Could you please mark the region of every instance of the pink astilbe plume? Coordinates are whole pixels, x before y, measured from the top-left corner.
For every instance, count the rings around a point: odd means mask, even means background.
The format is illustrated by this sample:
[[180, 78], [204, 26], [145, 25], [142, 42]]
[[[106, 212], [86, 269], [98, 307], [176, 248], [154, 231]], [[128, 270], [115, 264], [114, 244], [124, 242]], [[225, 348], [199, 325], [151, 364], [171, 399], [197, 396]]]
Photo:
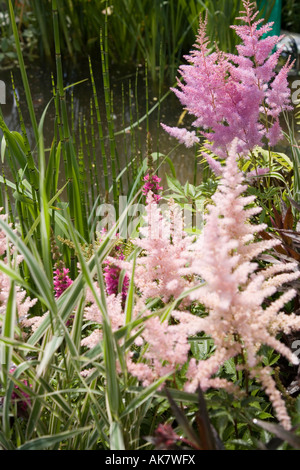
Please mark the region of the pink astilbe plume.
[[61, 296], [62, 294], [73, 282], [69, 276], [69, 269], [65, 268], [60, 269], [58, 267], [54, 272], [53, 282], [55, 293], [55, 297], [57, 298]]
[[200, 139], [196, 136], [196, 132], [194, 131], [191, 132], [186, 130], [185, 128], [171, 127], [166, 125], [162, 123], [161, 125], [165, 131], [169, 133], [172, 136], [178, 139], [179, 142], [182, 143], [188, 148], [192, 147], [195, 143], [199, 143]]
[[[108, 256], [104, 262], [104, 267], [103, 272], [106, 288], [107, 295], [117, 295], [119, 291], [119, 282], [121, 271], [118, 261], [126, 259], [125, 258], [122, 248], [122, 244], [118, 243], [114, 249], [114, 256]], [[125, 274], [122, 285], [122, 297], [123, 303], [125, 303], [129, 284], [129, 278], [127, 274]], [[117, 238], [120, 234], [116, 234]]]
[[[16, 306], [17, 304], [18, 319], [23, 326], [29, 313], [31, 308], [37, 303], [37, 299], [32, 299], [27, 295], [25, 290], [24, 290], [19, 286], [15, 286]], [[0, 313], [5, 314], [10, 291], [11, 287], [11, 282], [9, 277], [1, 271], [0, 274]], [[1, 321], [0, 326], [1, 328]]]
[[145, 183], [142, 189], [143, 194], [146, 196], [151, 192], [153, 195], [154, 200], [157, 202], [161, 199], [161, 197], [160, 193], [163, 188], [163, 187], [159, 185], [159, 184], [161, 180], [157, 175], [148, 173], [143, 179]]
[[249, 179], [256, 178], [264, 176], [270, 172], [270, 168], [262, 168], [258, 167], [253, 170], [248, 172], [247, 171], [246, 178]]
[[[279, 116], [282, 111], [291, 109], [290, 104], [290, 92], [288, 86], [287, 75], [292, 64], [287, 63], [276, 76], [275, 71], [281, 50], [272, 51], [281, 38], [275, 35], [263, 38], [263, 35], [272, 29], [272, 23], [261, 25], [262, 20], [255, 20], [258, 12], [254, 12], [254, 3], [243, 1], [244, 10], [239, 18], [244, 24], [232, 27], [243, 43], [237, 46], [237, 54], [226, 54], [220, 51], [211, 52], [209, 41], [206, 35], [206, 23], [201, 18], [195, 48], [186, 58], [190, 64], [181, 66], [179, 70], [184, 82], [178, 81], [178, 87], [173, 90], [187, 111], [196, 117], [194, 124], [211, 144], [206, 144], [209, 149], [222, 158], [226, 158], [232, 142], [237, 139], [237, 151], [239, 155], [246, 155], [256, 146], [262, 146], [265, 138], [272, 147], [282, 137], [282, 133], [279, 122]], [[171, 135], [175, 135], [175, 131], [164, 127]], [[267, 124], [261, 118], [262, 112], [267, 120]]]
[[[84, 312], [84, 316], [85, 320], [98, 324], [99, 328], [97, 328], [89, 335], [81, 341], [81, 345], [89, 348], [90, 349], [97, 345], [102, 338], [102, 331], [101, 326], [103, 322], [103, 317], [101, 312], [90, 289], [88, 288], [86, 298], [86, 306]], [[122, 298], [121, 294], [117, 295], [113, 294], [106, 297], [107, 310], [111, 323], [112, 331], [115, 331], [119, 328], [124, 325], [124, 315], [122, 307]], [[101, 297], [101, 292], [96, 282], [95, 287], [98, 296]]]
[[145, 324], [145, 328], [141, 335], [142, 340], [147, 346], [146, 352], [143, 355], [143, 361], [133, 362], [131, 353], [127, 358], [127, 363], [128, 371], [139, 379], [145, 387], [164, 375], [175, 373], [187, 360], [188, 354], [190, 348], [186, 332], [182, 329], [180, 325], [169, 325], [167, 321], [161, 322], [159, 318], [155, 317], [148, 320]]
[[[38, 299], [32, 299], [29, 297], [24, 289], [17, 285], [15, 287], [16, 303], [19, 321], [22, 322], [27, 316], [30, 310], [36, 303]], [[23, 257], [16, 253], [16, 248], [12, 244], [8, 242], [5, 232], [0, 229], [0, 255], [4, 262], [8, 264], [10, 259], [12, 264], [17, 267], [23, 259]], [[6, 311], [7, 303], [11, 287], [11, 281], [8, 275], [7, 275], [2, 271], [0, 271], [0, 313], [4, 315]], [[6, 214], [0, 214], [1, 219], [6, 222], [8, 218]], [[0, 207], [0, 212], [3, 210]], [[1, 328], [1, 321], [0, 326]]]
[[[104, 277], [106, 285], [107, 294], [110, 295], [114, 294], [117, 295], [119, 287], [119, 280], [121, 271], [120, 267], [114, 264], [114, 259], [110, 258], [105, 261], [104, 264], [105, 265], [103, 270], [104, 272]], [[124, 302], [126, 299], [129, 283], [129, 279], [126, 273], [123, 281], [122, 288], [122, 298]], [[122, 260], [122, 257], [118, 258]]]
[[291, 332], [300, 329], [300, 318], [294, 314], [287, 315], [282, 312], [283, 307], [297, 294], [293, 289], [285, 291], [281, 296], [265, 307], [263, 302], [281, 289], [283, 284], [299, 277], [300, 273], [294, 263], [285, 264], [281, 263], [261, 269], [253, 259], [279, 242], [273, 240], [257, 241], [255, 235], [265, 228], [265, 224], [255, 225], [250, 223], [250, 218], [261, 210], [257, 207], [248, 208], [255, 198], [242, 196], [245, 189], [242, 175], [237, 167], [235, 148], [228, 155], [220, 185], [213, 198], [214, 205], [210, 206], [203, 232], [192, 248], [194, 252], [194, 260], [186, 271], [199, 276], [205, 281], [204, 285], [190, 295], [190, 300], [195, 300], [204, 305], [209, 313], [207, 317], [199, 318], [186, 312], [178, 312], [174, 315], [191, 335], [203, 331], [213, 338], [216, 349], [214, 354], [206, 361], [191, 360], [187, 374], [186, 390], [194, 393], [199, 383], [203, 390], [213, 387], [227, 387], [226, 381], [214, 376], [226, 360], [241, 354], [245, 362], [242, 367], [248, 370], [251, 377], [256, 378], [261, 382], [273, 405], [279, 419], [285, 428], [290, 429], [290, 420], [283, 401], [268, 368], [262, 366], [259, 350], [262, 345], [267, 345], [276, 350], [294, 364], [298, 364], [298, 358], [275, 337], [279, 331]]
[[[188, 248], [191, 242], [189, 238], [184, 231], [184, 222], [182, 216], [181, 209], [175, 204], [173, 200], [170, 201], [168, 211], [163, 215], [153, 196], [152, 191], [147, 196], [146, 214], [144, 218], [145, 225], [140, 228], [141, 239], [137, 238], [132, 240], [133, 244], [143, 249], [140, 257], [136, 259], [135, 280], [135, 285], [139, 290], [141, 297], [144, 301], [149, 298], [160, 297], [164, 302], [168, 302], [172, 297], [177, 298], [189, 285], [189, 281], [180, 273], [180, 269], [185, 266], [190, 255]], [[130, 275], [132, 268], [132, 263], [124, 262], [122, 265]]]

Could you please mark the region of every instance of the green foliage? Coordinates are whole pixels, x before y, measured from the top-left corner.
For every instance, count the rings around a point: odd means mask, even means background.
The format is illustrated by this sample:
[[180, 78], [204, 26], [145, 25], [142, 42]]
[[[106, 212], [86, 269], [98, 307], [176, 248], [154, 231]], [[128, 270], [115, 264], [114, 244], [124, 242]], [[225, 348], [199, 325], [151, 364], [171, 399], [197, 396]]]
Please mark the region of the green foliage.
[[[130, 128], [115, 133], [113, 119], [113, 99], [110, 86], [108, 51], [115, 60], [133, 57], [137, 60], [146, 59], [151, 74], [155, 74], [156, 66], [170, 65], [171, 76], [177, 67], [181, 54], [196, 30], [199, 11], [207, 7], [211, 37], [224, 47], [234, 48], [232, 38], [223, 34], [241, 2], [194, 1], [164, 2], [143, 1], [131, 2], [115, 1], [106, 16], [102, 12], [108, 3], [87, 1], [31, 1], [33, 11], [24, 1], [23, 22], [25, 13], [38, 19], [45, 56], [55, 47], [56, 81], [53, 86], [53, 99], [46, 107], [40, 121], [36, 119], [23, 58], [25, 37], [34, 27], [29, 27], [22, 33], [20, 16], [17, 23], [11, 2], [7, 2], [11, 26], [5, 25], [3, 61], [7, 60], [12, 42], [16, 47], [15, 56], [20, 66], [33, 135], [33, 143], [29, 142], [20, 104], [16, 98], [22, 132], [11, 131], [0, 114], [0, 127], [3, 133], [0, 158], [9, 164], [11, 175], [1, 175], [1, 199], [7, 207], [13, 226], [0, 219], [0, 228], [24, 258], [19, 269], [0, 260], [0, 270], [10, 278], [10, 287], [5, 312], [1, 311], [0, 358], [0, 448], [7, 450], [93, 450], [154, 449], [157, 444], [157, 427], [163, 423], [172, 426], [178, 444], [183, 443], [194, 449], [276, 449], [273, 434], [280, 441], [279, 448], [299, 448], [299, 436], [277, 427], [269, 399], [241, 368], [242, 358], [229, 359], [217, 373], [217, 377], [229, 379], [242, 389], [241, 397], [235, 397], [222, 390], [191, 394], [178, 390], [184, 387], [188, 362], [172, 376], [161, 377], [147, 387], [141, 387], [135, 378], [128, 374], [125, 357], [131, 351], [142, 360], [143, 352], [134, 342], [149, 317], [158, 316], [165, 322], [188, 292], [166, 305], [159, 299], [148, 299], [149, 316], [133, 315], [137, 293], [134, 284], [135, 259], [140, 253], [125, 239], [126, 258], [134, 260], [124, 311], [125, 324], [114, 333], [110, 321], [103, 277], [103, 262], [115, 247], [114, 233], [119, 230], [133, 203], [140, 200], [142, 181], [150, 162], [158, 168], [166, 160], [173, 176], [167, 176], [169, 191], [164, 194], [167, 199], [172, 197], [181, 206], [190, 205], [192, 214], [204, 211], [219, 183], [206, 169], [201, 184], [187, 182], [181, 186], [169, 156], [148, 150], [147, 158], [141, 158], [142, 148], [136, 148], [135, 130], [159, 104], [135, 121], [132, 115]], [[82, 118], [81, 137], [78, 141], [74, 133], [74, 109], [67, 107], [61, 53], [67, 50], [74, 58], [84, 44], [91, 48], [98, 40], [100, 26], [100, 50], [105, 99], [105, 115], [101, 116], [91, 59], [90, 75], [93, 92], [90, 116]], [[258, 178], [247, 191], [256, 196], [263, 209], [260, 220], [269, 224], [282, 199], [299, 193], [298, 152], [291, 156], [257, 149], [248, 161], [241, 164], [245, 173], [257, 166], [265, 167], [271, 164], [271, 170], [261, 182]], [[16, 314], [16, 285], [38, 299], [34, 311], [41, 319], [35, 330], [22, 329]], [[80, 342], [100, 325], [83, 321], [88, 288], [103, 318], [102, 339], [89, 351]], [[119, 217], [103, 241], [95, 240], [96, 209], [100, 202], [113, 202]], [[211, 338], [200, 334], [189, 338], [190, 356], [198, 361], [207, 360], [214, 352], [215, 346]], [[69, 268], [73, 282], [57, 300], [53, 288], [53, 269], [58, 259]], [[116, 137], [131, 132], [130, 160], [123, 170], [119, 171]], [[56, 111], [51, 147], [48, 153], [44, 146], [44, 123], [51, 104]], [[260, 352], [264, 366], [280, 366], [280, 356], [271, 349], [263, 347]], [[300, 400], [289, 396], [281, 383], [295, 425], [299, 426]], [[99, 139], [105, 192], [99, 192], [102, 174], [97, 170], [94, 139]], [[121, 210], [117, 200], [123, 184], [128, 184], [128, 204]], [[200, 316], [207, 315], [202, 305], [192, 305], [191, 312]], [[83, 156], [85, 145], [88, 150], [88, 172], [84, 172]], [[60, 188], [58, 175], [62, 169], [65, 175], [65, 183]], [[279, 372], [275, 372], [276, 381], [282, 380]], [[67, 191], [67, 203], [62, 195]], [[161, 388], [166, 381], [168, 389]]]
[[[98, 49], [99, 31], [104, 29], [105, 21], [108, 21], [109, 56], [112, 62], [122, 64], [134, 61], [135, 64], [147, 62], [152, 80], [158, 81], [165, 77], [170, 81], [174, 80], [178, 66], [181, 62], [183, 55], [189, 51], [193, 43], [198, 27], [199, 14], [207, 13], [208, 21], [208, 32], [212, 40], [212, 44], [216, 43], [220, 49], [234, 52], [236, 37], [228, 25], [235, 24], [235, 13], [241, 9], [242, 0], [180, 0], [176, 1], [150, 0], [115, 0], [111, 2], [94, 0], [72, 0], [65, 2], [58, 0], [57, 5], [59, 16], [60, 36], [62, 53], [69, 56], [74, 60], [87, 54], [93, 55]], [[54, 31], [50, 0], [23, 1], [16, 9], [22, 47], [32, 59], [35, 53], [51, 60], [55, 47], [52, 40]], [[4, 45], [2, 61], [0, 55], [0, 62], [15, 59], [11, 32], [9, 27], [5, 22], [5, 13], [4, 11], [2, 23]], [[270, 14], [270, 7], [264, 13], [265, 19]]]
[[[37, 52], [39, 29], [34, 13], [26, 8], [24, 4], [19, 8], [17, 22], [18, 29], [21, 42], [22, 53], [30, 60], [37, 58]], [[10, 21], [8, 2], [6, 0], [7, 10], [3, 8], [0, 14], [0, 63], [2, 68], [9, 68], [16, 64], [18, 59], [15, 47], [15, 39]]]
[[300, 7], [299, 2], [296, 1], [298, 0], [286, 0], [283, 2], [282, 17], [282, 25], [283, 29], [294, 32], [298, 32], [298, 29], [300, 17]]

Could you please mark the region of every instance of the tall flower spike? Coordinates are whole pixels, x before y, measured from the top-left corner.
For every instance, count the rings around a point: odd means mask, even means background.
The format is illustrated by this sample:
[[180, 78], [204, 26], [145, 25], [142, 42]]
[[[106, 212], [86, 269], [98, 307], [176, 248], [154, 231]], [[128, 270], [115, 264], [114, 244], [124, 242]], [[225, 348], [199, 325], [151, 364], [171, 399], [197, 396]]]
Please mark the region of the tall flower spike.
[[64, 268], [63, 267], [61, 271], [58, 267], [54, 272], [53, 283], [54, 284], [55, 296], [56, 298], [60, 297], [65, 290], [71, 285], [73, 281], [71, 279], [68, 274], [70, 269]]
[[[146, 216], [144, 217], [145, 225], [139, 229], [143, 238], [133, 240], [133, 243], [143, 249], [142, 256], [137, 259], [135, 273], [135, 284], [140, 291], [143, 301], [148, 298], [159, 297], [165, 302], [168, 302], [172, 296], [176, 299], [185, 289], [190, 283], [180, 274], [180, 269], [184, 267], [187, 262], [187, 257], [189, 256], [188, 247], [191, 244], [189, 238], [184, 231], [184, 223], [181, 210], [173, 201], [170, 201], [168, 211], [163, 215], [153, 196], [152, 191], [147, 196]], [[131, 264], [121, 263], [127, 270], [130, 275], [131, 270]]]
[[174, 315], [191, 335], [203, 331], [214, 339], [216, 351], [207, 361], [191, 361], [187, 376], [186, 390], [194, 392], [199, 384], [204, 390], [210, 387], [228, 387], [227, 383], [214, 376], [225, 361], [239, 354], [244, 358], [244, 368], [248, 370], [251, 376], [260, 380], [270, 399], [280, 421], [285, 428], [290, 428], [290, 420], [283, 401], [269, 372], [261, 363], [260, 350], [261, 345], [267, 345], [276, 350], [294, 364], [298, 363], [297, 357], [282, 343], [276, 337], [278, 332], [300, 330], [300, 317], [294, 314], [286, 315], [281, 310], [295, 295], [294, 289], [288, 290], [265, 308], [264, 301], [280, 290], [283, 284], [299, 277], [300, 273], [295, 264], [278, 264], [259, 270], [253, 258], [275, 245], [274, 241], [254, 241], [254, 234], [263, 229], [263, 225], [252, 225], [248, 220], [253, 214], [258, 212], [258, 208], [248, 208], [253, 199], [241, 196], [245, 188], [242, 182], [242, 176], [238, 169], [235, 153], [233, 149], [227, 158], [222, 180], [213, 198], [214, 205], [209, 206], [209, 212], [203, 232], [196, 244], [192, 246], [194, 250], [194, 260], [187, 272], [197, 274], [207, 283], [189, 296], [191, 300], [196, 300], [205, 306], [209, 314], [206, 318], [199, 318], [184, 312], [178, 312]]
[[[124, 260], [125, 258], [122, 247], [122, 242], [116, 244], [113, 251], [114, 251], [113, 256], [109, 256], [105, 259], [103, 273], [106, 286], [106, 291], [109, 296], [113, 294], [117, 295], [119, 290], [119, 282], [121, 270], [118, 264], [118, 260]], [[127, 274], [124, 277], [122, 287], [122, 299], [124, 304], [126, 300], [129, 284], [129, 278]], [[116, 233], [116, 236], [119, 237], [119, 233]]]
[[[255, 20], [258, 12], [254, 12], [254, 3], [243, 1], [244, 10], [239, 18], [245, 24], [232, 27], [243, 42], [237, 46], [237, 54], [226, 54], [219, 51], [211, 52], [208, 39], [206, 35], [206, 21], [200, 20], [199, 30], [194, 49], [186, 58], [190, 65], [182, 65], [179, 70], [184, 82], [178, 81], [178, 87], [173, 90], [187, 111], [196, 117], [193, 124], [212, 145], [205, 144], [214, 153], [223, 158], [227, 157], [232, 142], [237, 139], [237, 152], [241, 155], [247, 155], [254, 147], [263, 145], [263, 139], [267, 139], [271, 146], [275, 145], [282, 136], [279, 120], [279, 116], [282, 111], [290, 109], [290, 94], [288, 86], [287, 75], [292, 64], [286, 64], [276, 77], [275, 69], [278, 63], [280, 51], [273, 52], [275, 46], [281, 38], [275, 35], [264, 38], [264, 34], [272, 29], [272, 22], [261, 26], [262, 20]], [[165, 126], [165, 130], [182, 141], [184, 129], [169, 128]], [[214, 164], [212, 169], [219, 171], [218, 167]], [[263, 122], [261, 119], [261, 113], [265, 114]], [[209, 159], [208, 164], [214, 163]]]
[[143, 179], [145, 183], [142, 189], [143, 194], [146, 196], [151, 192], [153, 196], [153, 199], [158, 203], [161, 198], [160, 192], [163, 188], [163, 187], [159, 185], [161, 178], [154, 174], [147, 173], [144, 177]]

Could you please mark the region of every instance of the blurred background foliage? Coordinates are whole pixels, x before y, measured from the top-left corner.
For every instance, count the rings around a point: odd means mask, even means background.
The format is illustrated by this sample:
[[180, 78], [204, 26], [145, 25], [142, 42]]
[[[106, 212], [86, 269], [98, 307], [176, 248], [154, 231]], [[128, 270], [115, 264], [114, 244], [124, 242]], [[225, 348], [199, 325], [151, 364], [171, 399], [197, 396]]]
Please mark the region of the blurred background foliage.
[[[65, 0], [59, 0], [58, 5], [60, 24], [62, 55], [69, 58], [75, 63], [81, 58], [99, 53], [99, 35], [104, 26], [106, 14], [108, 19], [109, 56], [112, 64], [135, 64], [147, 62], [152, 80], [167, 78], [172, 81], [185, 53], [189, 51], [194, 42], [198, 27], [199, 15], [207, 13], [208, 33], [213, 45], [215, 42], [221, 50], [234, 51], [237, 39], [230, 25], [235, 23], [236, 12], [241, 10], [242, 0]], [[36, 59], [51, 61], [54, 56], [53, 26], [50, 0], [15, 0], [14, 5], [16, 19], [23, 52], [31, 62]], [[8, 13], [8, 0], [0, 2], [0, 67], [12, 67], [16, 62], [16, 55], [14, 41]], [[294, 11], [299, 9], [296, 1], [288, 1], [284, 8], [286, 24], [296, 23]], [[267, 19], [273, 7], [274, 0], [266, 2], [263, 14]]]
[[282, 25], [283, 29], [293, 32], [298, 33], [300, 33], [300, 2], [297, 0], [284, 0], [283, 4], [282, 13]]

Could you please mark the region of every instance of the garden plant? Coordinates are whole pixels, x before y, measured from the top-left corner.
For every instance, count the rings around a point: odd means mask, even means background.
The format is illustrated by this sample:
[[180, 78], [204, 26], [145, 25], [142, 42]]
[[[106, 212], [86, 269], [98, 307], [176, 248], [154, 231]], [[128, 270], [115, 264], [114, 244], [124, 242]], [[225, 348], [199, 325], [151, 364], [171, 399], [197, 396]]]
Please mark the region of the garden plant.
[[[300, 205], [299, 143], [291, 113], [293, 106], [288, 76], [293, 64], [290, 60], [280, 66], [280, 37], [272, 34], [272, 23], [265, 22], [255, 3], [245, 0], [231, 3], [229, 31], [213, 35], [211, 23], [217, 1], [201, 2], [208, 11], [200, 15], [194, 46], [178, 68], [177, 81], [168, 93], [175, 93], [183, 108], [183, 117], [175, 128], [160, 118], [158, 133], [168, 133], [176, 146], [195, 150], [194, 169], [201, 176], [182, 185], [172, 162], [172, 152], [165, 154], [156, 149], [148, 125], [149, 115], [159, 107], [163, 98], [143, 116], [130, 115], [130, 126], [116, 133], [110, 71], [110, 35], [116, 35], [111, 6], [102, 2], [103, 24], [99, 24], [95, 13], [93, 28], [100, 28], [99, 40], [105, 114], [101, 109], [92, 58], [87, 62], [92, 92], [89, 117], [81, 120], [79, 137], [74, 131], [74, 107], [68, 101], [60, 46], [79, 49], [86, 38], [78, 36], [78, 44], [69, 38], [61, 0], [51, 0], [51, 11], [42, 19], [43, 51], [51, 56], [51, 47], [47, 43], [50, 19], [54, 41], [56, 70], [52, 77], [53, 97], [38, 120], [34, 109], [13, 2], [7, 1], [7, 15], [23, 83], [29, 122], [24, 121], [22, 106], [15, 91], [21, 132], [9, 128], [0, 110], [2, 173], [1, 177], [0, 256], [0, 448], [7, 450], [247, 450], [300, 449], [300, 235], [299, 231]], [[174, 2], [166, 2], [174, 22], [165, 27], [182, 37], [196, 26], [182, 14], [198, 2], [179, 2], [178, 10], [172, 10]], [[157, 48], [149, 49], [147, 34], [135, 44], [146, 59], [146, 82], [157, 66]], [[51, 147], [45, 148], [44, 126], [51, 106], [56, 110]], [[119, 35], [130, 35], [147, 2], [138, 1], [137, 13]], [[127, 165], [122, 169], [117, 138], [121, 138]], [[132, 2], [115, 2], [114, 8], [124, 7], [129, 16]], [[290, 145], [287, 154], [278, 151], [277, 145], [284, 140]], [[140, 121], [147, 121], [143, 144], [139, 132]], [[75, 7], [69, 14], [73, 22], [81, 20]], [[167, 185], [162, 184], [162, 168], [168, 168]], [[193, 118], [191, 126], [182, 126], [188, 116]], [[178, 66], [173, 54], [169, 71]], [[37, 16], [42, 2], [33, 2]]]

